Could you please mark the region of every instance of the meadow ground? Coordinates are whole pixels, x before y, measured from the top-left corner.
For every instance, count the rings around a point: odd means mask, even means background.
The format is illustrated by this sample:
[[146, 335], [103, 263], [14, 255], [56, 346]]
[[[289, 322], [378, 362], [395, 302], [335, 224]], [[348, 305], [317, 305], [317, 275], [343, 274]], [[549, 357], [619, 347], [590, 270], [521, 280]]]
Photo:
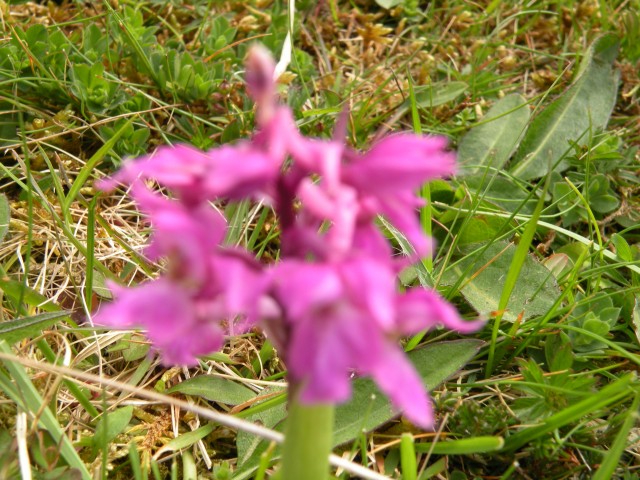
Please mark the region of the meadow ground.
[[[430, 202], [420, 213], [424, 228], [438, 240], [437, 255], [402, 273], [403, 284], [435, 287], [469, 319], [486, 316], [488, 325], [479, 333], [462, 337], [438, 330], [406, 339], [404, 346], [432, 392], [439, 420], [436, 432], [419, 431], [393, 413], [368, 381], [357, 381], [353, 401], [337, 410], [335, 454], [390, 477], [406, 479], [637, 479], [640, 460], [638, 419], [640, 348], [640, 155], [640, 2], [545, 0], [537, 2], [376, 0], [296, 2], [292, 63], [280, 80], [282, 98], [293, 110], [303, 133], [328, 138], [340, 111], [349, 110], [349, 143], [362, 150], [387, 132], [411, 131], [448, 136], [459, 155], [460, 173], [454, 178], [425, 185], [421, 193]], [[143, 334], [92, 328], [87, 315], [110, 298], [106, 280], [135, 284], [155, 276], [163, 268], [143, 258], [149, 229], [125, 191], [99, 195], [93, 183], [116, 170], [124, 158], [142, 155], [161, 145], [185, 142], [204, 149], [251, 135], [255, 115], [243, 85], [243, 59], [251, 43], [260, 41], [278, 56], [290, 25], [285, 4], [271, 1], [148, 0], [0, 2], [0, 289], [0, 478], [207, 478], [218, 479], [269, 478], [278, 460], [278, 447], [240, 429], [222, 425], [218, 413], [277, 429], [285, 415], [285, 365], [271, 343], [257, 331], [229, 340], [223, 352], [203, 358], [199, 369], [161, 368]], [[278, 261], [279, 235], [271, 208], [257, 202], [217, 204], [230, 221], [229, 241], [246, 246], [263, 262]], [[380, 220], [400, 255], [407, 247], [402, 234]], [[352, 478], [350, 473], [338, 468], [336, 478]]]

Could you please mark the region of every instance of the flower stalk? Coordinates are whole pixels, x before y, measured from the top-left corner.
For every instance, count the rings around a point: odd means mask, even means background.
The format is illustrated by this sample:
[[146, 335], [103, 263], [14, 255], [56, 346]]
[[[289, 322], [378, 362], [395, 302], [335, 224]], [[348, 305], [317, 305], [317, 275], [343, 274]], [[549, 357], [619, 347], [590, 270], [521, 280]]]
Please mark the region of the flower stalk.
[[282, 458], [282, 473], [281, 480], [298, 480], [303, 478], [307, 480], [326, 480], [329, 476], [329, 456], [332, 449], [334, 406], [330, 404], [317, 404], [307, 405], [300, 402], [298, 394], [293, 392], [290, 399]]

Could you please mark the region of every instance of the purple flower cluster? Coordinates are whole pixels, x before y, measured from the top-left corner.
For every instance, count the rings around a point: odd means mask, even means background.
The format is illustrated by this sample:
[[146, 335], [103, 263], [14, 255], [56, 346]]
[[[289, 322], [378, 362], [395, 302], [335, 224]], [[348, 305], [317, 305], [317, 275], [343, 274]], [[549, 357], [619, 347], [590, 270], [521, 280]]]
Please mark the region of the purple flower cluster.
[[[112, 190], [118, 183], [131, 184], [131, 194], [154, 228], [147, 254], [151, 259], [168, 258], [168, 270], [161, 278], [134, 288], [112, 286], [117, 300], [101, 308], [94, 321], [116, 327], [144, 327], [165, 364], [194, 364], [198, 356], [220, 349], [225, 335], [243, 332], [259, 323], [281, 351], [286, 362], [290, 382], [300, 390], [301, 401], [309, 403], [334, 403], [349, 399], [352, 372], [371, 377], [416, 426], [430, 427], [433, 421], [429, 399], [421, 380], [396, 341], [401, 337], [441, 325], [464, 333], [478, 329], [480, 323], [462, 321], [455, 309], [433, 292], [422, 288], [401, 292], [397, 284], [397, 272], [405, 264], [393, 258], [389, 243], [375, 225], [380, 214], [404, 234], [417, 251], [411, 261], [431, 253], [431, 242], [420, 227], [415, 210], [423, 203], [413, 192], [426, 181], [453, 174], [456, 162], [442, 138], [404, 134], [386, 137], [363, 154], [348, 148], [341, 139], [323, 140], [302, 137], [289, 109], [278, 104], [273, 77], [274, 61], [261, 47], [252, 48], [247, 63], [247, 87], [257, 106], [258, 132], [248, 141], [203, 152], [187, 146], [160, 149], [153, 155], [127, 163], [112, 179], [102, 182], [101, 189]], [[266, 200], [274, 207], [280, 224], [282, 261], [272, 266], [261, 265], [247, 251], [223, 245], [227, 221], [208, 203], [215, 200], [237, 200], [248, 198]], [[172, 200], [148, 189], [144, 180], [153, 180], [173, 193]]]

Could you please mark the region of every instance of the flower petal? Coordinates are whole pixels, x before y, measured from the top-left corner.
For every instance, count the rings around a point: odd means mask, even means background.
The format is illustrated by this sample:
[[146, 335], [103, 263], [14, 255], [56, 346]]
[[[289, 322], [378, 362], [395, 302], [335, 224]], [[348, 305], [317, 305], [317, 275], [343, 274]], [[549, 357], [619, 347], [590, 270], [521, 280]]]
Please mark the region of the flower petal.
[[377, 143], [356, 161], [344, 167], [344, 174], [347, 182], [356, 186], [364, 191], [383, 193], [413, 190], [429, 180], [450, 176], [455, 172], [455, 155], [445, 150], [448, 141], [443, 137], [431, 137], [408, 134], [396, 134], [384, 138]]
[[398, 328], [401, 333], [405, 335], [416, 333], [422, 330], [434, 328], [440, 326], [463, 333], [469, 333], [477, 331], [485, 325], [485, 321], [466, 321], [462, 319], [455, 308], [434, 291], [418, 288], [414, 288], [397, 298], [397, 308]]
[[395, 406], [400, 409], [409, 420], [416, 425], [426, 429], [432, 428], [434, 421], [431, 403], [422, 380], [414, 368], [399, 347], [389, 344], [384, 353], [369, 373], [370, 373], [380, 388], [390, 399]]

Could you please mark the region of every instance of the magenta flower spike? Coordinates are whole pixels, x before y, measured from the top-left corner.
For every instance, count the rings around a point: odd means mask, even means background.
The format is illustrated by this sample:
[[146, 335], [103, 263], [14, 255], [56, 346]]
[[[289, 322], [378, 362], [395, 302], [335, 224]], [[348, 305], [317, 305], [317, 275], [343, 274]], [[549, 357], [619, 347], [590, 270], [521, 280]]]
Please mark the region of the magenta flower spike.
[[[130, 289], [112, 285], [117, 300], [99, 309], [95, 322], [122, 328], [143, 327], [165, 363], [194, 364], [197, 357], [221, 348], [225, 335], [240, 333], [260, 324], [286, 361], [290, 382], [301, 402], [311, 405], [344, 402], [350, 397], [353, 374], [370, 376], [406, 416], [419, 427], [432, 428], [435, 417], [424, 384], [398, 344], [400, 337], [443, 326], [463, 333], [479, 330], [483, 323], [463, 321], [453, 307], [433, 291], [416, 287], [402, 293], [397, 281], [398, 263], [384, 234], [376, 226], [376, 217], [381, 214], [413, 244], [417, 258], [432, 253], [432, 243], [420, 226], [416, 210], [424, 203], [414, 192], [425, 182], [455, 173], [455, 155], [448, 151], [445, 138], [400, 134], [381, 139], [367, 152], [359, 153], [337, 140], [310, 139], [300, 134], [291, 111], [277, 103], [273, 60], [261, 46], [251, 49], [247, 61], [247, 88], [257, 105], [258, 130], [252, 139], [202, 152], [186, 145], [159, 149], [156, 153], [127, 163], [112, 179], [101, 182], [101, 189], [112, 189], [119, 183], [132, 185], [131, 192], [154, 229], [146, 252], [151, 260], [167, 259], [167, 268], [160, 278]], [[268, 200], [277, 212], [281, 237], [281, 261], [273, 266], [261, 265], [247, 251], [223, 245], [227, 221], [209, 203], [244, 199]], [[173, 200], [148, 189], [145, 180], [153, 180], [173, 194]]]

